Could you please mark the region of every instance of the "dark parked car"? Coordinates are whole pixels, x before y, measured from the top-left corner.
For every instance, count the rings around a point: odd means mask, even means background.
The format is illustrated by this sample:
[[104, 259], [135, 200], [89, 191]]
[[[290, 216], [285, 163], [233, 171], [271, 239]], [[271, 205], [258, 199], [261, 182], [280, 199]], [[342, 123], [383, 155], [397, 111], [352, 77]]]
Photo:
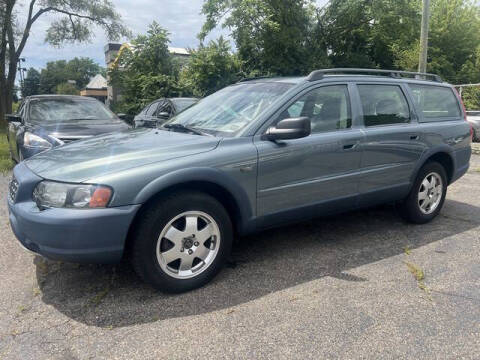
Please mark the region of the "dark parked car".
[[478, 142], [480, 142], [480, 111], [467, 111], [467, 119], [470, 124], [471, 124], [473, 131], [473, 141]]
[[162, 98], [164, 99], [159, 99], [145, 107], [134, 119], [134, 127], [145, 127], [154, 128], [164, 123], [169, 119], [184, 110], [198, 102], [200, 100], [196, 98]]
[[60, 145], [76, 140], [83, 139], [102, 134], [128, 129], [130, 127], [125, 122], [121, 120], [104, 105], [96, 99], [78, 96], [53, 95], [29, 96], [21, 104], [16, 115], [7, 115], [8, 127], [7, 136], [13, 161], [19, 162], [36, 154]]
[[[220, 90], [186, 110], [158, 129], [143, 128], [94, 138], [60, 147], [38, 155], [16, 166], [9, 189], [8, 205], [12, 229], [23, 246], [46, 257], [71, 261], [98, 262], [117, 262], [126, 254], [130, 257], [138, 274], [154, 286], [165, 291], [185, 291], [204, 285], [219, 272], [229, 255], [234, 237], [300, 220], [397, 201], [401, 215], [408, 221], [420, 224], [428, 222], [438, 215], [444, 203], [448, 186], [467, 173], [471, 152], [471, 131], [459, 98], [452, 87], [436, 76], [395, 71], [333, 69], [315, 71], [306, 77], [246, 80]], [[296, 239], [292, 236], [291, 247], [295, 251]]]

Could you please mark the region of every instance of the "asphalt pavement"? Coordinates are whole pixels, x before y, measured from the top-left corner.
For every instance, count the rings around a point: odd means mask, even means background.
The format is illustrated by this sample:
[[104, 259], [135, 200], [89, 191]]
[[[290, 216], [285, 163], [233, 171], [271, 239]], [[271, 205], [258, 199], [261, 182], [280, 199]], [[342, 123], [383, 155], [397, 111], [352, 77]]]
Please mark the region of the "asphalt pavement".
[[432, 223], [425, 225], [407, 225], [398, 216], [392, 205], [320, 219], [264, 232], [245, 238], [235, 247], [227, 268], [209, 286], [182, 295], [165, 295], [140, 282], [127, 262], [114, 266], [72, 264], [49, 261], [25, 252], [19, 247], [9, 227], [5, 199], [9, 174], [0, 178], [0, 359], [334, 359], [408, 358], [413, 359], [479, 359], [480, 353], [480, 156], [473, 156], [469, 173], [450, 187], [443, 211]]

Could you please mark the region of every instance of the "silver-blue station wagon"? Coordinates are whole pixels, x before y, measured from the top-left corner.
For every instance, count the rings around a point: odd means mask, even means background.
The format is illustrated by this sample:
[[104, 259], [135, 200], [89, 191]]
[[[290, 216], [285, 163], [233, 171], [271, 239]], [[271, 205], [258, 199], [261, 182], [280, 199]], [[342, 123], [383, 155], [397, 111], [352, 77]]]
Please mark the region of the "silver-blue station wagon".
[[306, 77], [244, 80], [215, 93], [170, 120], [159, 128], [141, 128], [97, 137], [61, 146], [37, 155], [15, 166], [8, 196], [9, 218], [14, 233], [24, 247], [47, 258], [78, 262], [115, 263], [127, 254], [140, 277], [162, 291], [177, 292], [190, 290], [206, 284], [219, 272], [229, 255], [234, 237], [287, 223], [390, 202], [398, 204], [399, 213], [408, 221], [420, 224], [432, 220], [441, 210], [448, 187], [468, 170], [471, 153], [471, 130], [460, 98], [453, 87], [445, 83], [437, 75], [381, 70], [357, 69], [316, 70]]

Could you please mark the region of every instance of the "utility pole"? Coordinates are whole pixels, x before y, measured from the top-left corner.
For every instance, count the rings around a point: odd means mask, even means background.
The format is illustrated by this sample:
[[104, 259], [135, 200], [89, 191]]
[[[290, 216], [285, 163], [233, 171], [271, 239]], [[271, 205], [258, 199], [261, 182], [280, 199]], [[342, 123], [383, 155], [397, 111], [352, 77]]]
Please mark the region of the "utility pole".
[[419, 66], [418, 71], [422, 73], [426, 73], [427, 65], [428, 40], [429, 25], [430, 11], [430, 0], [423, 0], [422, 13], [421, 35], [420, 44]]

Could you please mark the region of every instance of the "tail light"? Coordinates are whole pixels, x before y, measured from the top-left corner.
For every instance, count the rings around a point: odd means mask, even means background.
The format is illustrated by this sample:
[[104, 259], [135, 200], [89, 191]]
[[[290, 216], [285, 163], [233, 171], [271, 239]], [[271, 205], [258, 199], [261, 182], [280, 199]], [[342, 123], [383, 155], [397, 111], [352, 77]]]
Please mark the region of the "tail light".
[[473, 133], [473, 128], [472, 124], [469, 123], [467, 119], [467, 113], [466, 108], [463, 102], [463, 100], [460, 94], [456, 88], [454, 88], [459, 100], [462, 107], [463, 115], [465, 121], [467, 121], [470, 127], [470, 136], [473, 142], [473, 137], [474, 131]]

